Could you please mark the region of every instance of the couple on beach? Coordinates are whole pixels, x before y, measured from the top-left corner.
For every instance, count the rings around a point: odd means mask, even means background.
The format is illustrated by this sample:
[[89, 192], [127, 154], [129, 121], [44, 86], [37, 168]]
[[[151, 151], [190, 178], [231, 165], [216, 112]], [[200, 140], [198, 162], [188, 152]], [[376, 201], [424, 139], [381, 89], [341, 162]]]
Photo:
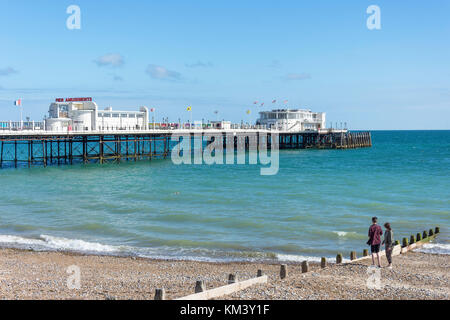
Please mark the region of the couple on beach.
[[381, 227], [377, 224], [378, 218], [373, 216], [372, 221], [372, 225], [370, 226], [368, 234], [369, 238], [367, 244], [371, 246], [372, 261], [372, 265], [375, 265], [375, 255], [377, 259], [378, 267], [381, 267], [381, 263], [379, 253], [381, 244], [385, 245], [386, 256], [389, 264], [387, 268], [392, 269], [392, 253], [394, 245], [393, 232], [389, 223], [385, 223], [384, 226], [386, 229], [383, 242], [381, 242], [381, 236], [383, 235], [383, 231]]

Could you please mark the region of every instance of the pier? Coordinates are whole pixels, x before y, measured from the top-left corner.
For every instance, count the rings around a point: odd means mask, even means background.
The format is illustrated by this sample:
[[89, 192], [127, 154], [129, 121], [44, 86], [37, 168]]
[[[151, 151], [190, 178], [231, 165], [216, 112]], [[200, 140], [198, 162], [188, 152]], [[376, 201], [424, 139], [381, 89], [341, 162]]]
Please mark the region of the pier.
[[[171, 156], [172, 149], [178, 142], [171, 141], [171, 136], [189, 136], [193, 139], [201, 137], [203, 142], [209, 135], [220, 136], [223, 142], [224, 149], [231, 146], [236, 147], [238, 139], [244, 139], [246, 151], [250, 150], [252, 144], [258, 146], [261, 138], [267, 139], [267, 146], [271, 147], [273, 138], [278, 138], [279, 150], [288, 149], [348, 149], [372, 147], [371, 132], [352, 132], [345, 130], [325, 129], [314, 131], [290, 131], [272, 130], [251, 126], [245, 127], [236, 125], [233, 129], [196, 128], [188, 129], [107, 130], [103, 131], [75, 131], [59, 132], [40, 130], [0, 130], [0, 168], [9, 167], [43, 165], [41, 166], [81, 163], [102, 163], [159, 159], [165, 159]], [[235, 139], [232, 144], [228, 141], [230, 137]]]

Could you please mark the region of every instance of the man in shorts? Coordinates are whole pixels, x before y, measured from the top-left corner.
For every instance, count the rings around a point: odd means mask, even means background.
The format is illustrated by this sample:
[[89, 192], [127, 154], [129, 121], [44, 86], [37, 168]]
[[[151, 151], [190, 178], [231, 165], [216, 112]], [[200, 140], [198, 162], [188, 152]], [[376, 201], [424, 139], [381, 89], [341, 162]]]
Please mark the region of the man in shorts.
[[377, 224], [378, 217], [373, 217], [372, 220], [372, 225], [370, 226], [368, 234], [369, 238], [368, 244], [371, 246], [372, 261], [372, 265], [375, 265], [375, 254], [377, 258], [378, 267], [381, 267], [381, 263], [379, 254], [381, 242], [381, 235], [383, 235], [382, 227]]

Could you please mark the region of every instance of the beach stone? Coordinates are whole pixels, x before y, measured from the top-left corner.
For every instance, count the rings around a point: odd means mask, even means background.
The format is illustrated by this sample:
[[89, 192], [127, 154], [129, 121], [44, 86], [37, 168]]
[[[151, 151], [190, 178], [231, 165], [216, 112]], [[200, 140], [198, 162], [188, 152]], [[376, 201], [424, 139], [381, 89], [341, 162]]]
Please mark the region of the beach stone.
[[356, 252], [355, 251], [351, 251], [350, 256], [350, 260], [356, 260], [357, 258]]
[[260, 269], [258, 269], [257, 273], [257, 277], [259, 277], [263, 276], [263, 271]]
[[327, 261], [325, 257], [322, 257], [321, 260], [321, 268], [326, 268], [327, 266]]
[[302, 273], [307, 273], [309, 270], [309, 265], [308, 261], [303, 261], [302, 264]]
[[280, 267], [280, 277], [281, 279], [285, 279], [287, 276], [288, 275], [287, 266], [286, 264], [282, 264]]
[[204, 281], [198, 280], [197, 282], [196, 280], [195, 293], [203, 292], [207, 289], [204, 288], [206, 288], [205, 283]]
[[338, 264], [342, 263], [343, 257], [341, 253], [338, 253], [336, 257], [336, 264]]

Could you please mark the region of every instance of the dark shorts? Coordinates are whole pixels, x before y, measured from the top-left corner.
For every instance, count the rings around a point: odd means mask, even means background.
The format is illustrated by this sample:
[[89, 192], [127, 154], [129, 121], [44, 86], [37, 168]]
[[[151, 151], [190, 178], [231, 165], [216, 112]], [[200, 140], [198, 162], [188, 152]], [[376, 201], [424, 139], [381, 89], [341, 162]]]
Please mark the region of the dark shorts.
[[371, 252], [374, 253], [378, 253], [380, 250], [380, 244], [376, 244], [378, 245], [371, 245]]

